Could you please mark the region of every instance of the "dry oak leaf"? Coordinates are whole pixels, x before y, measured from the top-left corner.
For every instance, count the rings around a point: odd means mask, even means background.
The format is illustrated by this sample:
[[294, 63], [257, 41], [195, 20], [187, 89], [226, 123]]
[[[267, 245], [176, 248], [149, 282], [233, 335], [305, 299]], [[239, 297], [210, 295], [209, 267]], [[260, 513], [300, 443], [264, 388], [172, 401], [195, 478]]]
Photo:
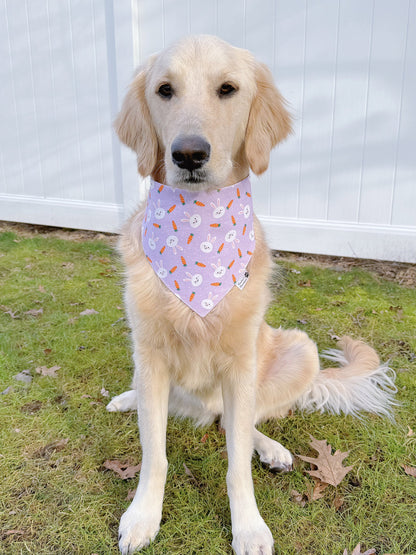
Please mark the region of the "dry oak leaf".
[[61, 367], [57, 366], [53, 366], [50, 368], [45, 367], [47, 366], [36, 367], [36, 373], [41, 375], [44, 376], [57, 377], [56, 371], [61, 369]]
[[[372, 555], [376, 553], [376, 550], [374, 549], [370, 549], [364, 552], [361, 552], [361, 549], [360, 542], [354, 549], [351, 554], [352, 555]], [[346, 548], [343, 553], [343, 555], [348, 555], [348, 552]]]
[[342, 461], [349, 455], [349, 451], [344, 453], [338, 450], [333, 455], [331, 445], [325, 440], [318, 440], [311, 436], [310, 446], [318, 452], [318, 457], [316, 458], [297, 455], [302, 460], [316, 466], [316, 470], [306, 470], [310, 475], [317, 478], [323, 482], [331, 485], [336, 486], [340, 483], [348, 472], [353, 468], [352, 466], [346, 467], [342, 466]]
[[130, 500], [129, 501], [133, 500], [134, 497], [136, 492], [137, 488], [133, 488], [135, 489], [129, 489], [127, 493], [126, 500]]
[[124, 480], [135, 477], [135, 475], [139, 472], [141, 467], [141, 462], [137, 465], [133, 465], [131, 466], [125, 463], [122, 463], [118, 460], [106, 460], [103, 464], [104, 468], [114, 471], [116, 473]]
[[98, 314], [100, 313], [93, 309], [87, 309], [81, 312], [80, 311], [80, 316], [85, 316]]
[[401, 465], [407, 475], [411, 476], [416, 477], [416, 467], [412, 467], [408, 465]]

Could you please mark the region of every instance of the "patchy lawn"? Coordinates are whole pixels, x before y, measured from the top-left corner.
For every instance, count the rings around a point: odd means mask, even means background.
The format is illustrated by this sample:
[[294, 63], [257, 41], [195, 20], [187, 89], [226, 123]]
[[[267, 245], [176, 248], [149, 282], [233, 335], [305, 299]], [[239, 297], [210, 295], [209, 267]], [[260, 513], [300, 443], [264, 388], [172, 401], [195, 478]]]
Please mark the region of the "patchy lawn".
[[[137, 477], [122, 480], [120, 474], [141, 461], [136, 415], [106, 413], [108, 398], [128, 388], [132, 369], [128, 332], [122, 306], [120, 264], [107, 237], [92, 234], [38, 233], [36, 228], [8, 227], [0, 233], [0, 393], [0, 554], [117, 554], [117, 522], [129, 503], [127, 497], [137, 484]], [[282, 285], [273, 285], [277, 296], [267, 315], [271, 325], [305, 329], [322, 349], [335, 346], [336, 337], [347, 333], [372, 344], [397, 373], [399, 406], [394, 423], [369, 415], [360, 420], [351, 417], [295, 413], [282, 420], [265, 423], [260, 429], [301, 456], [319, 456], [310, 445], [311, 437], [329, 442], [334, 449], [349, 453], [342, 464], [353, 467], [337, 486], [322, 488], [308, 473], [311, 464], [297, 458], [295, 470], [287, 475], [272, 475], [253, 457], [253, 473], [259, 509], [274, 534], [278, 554], [342, 554], [346, 548], [349, 554], [360, 541], [362, 551], [374, 548], [377, 554], [416, 554], [416, 480], [401, 466], [416, 467], [416, 431], [415, 408], [416, 378], [416, 294], [413, 285], [414, 267], [400, 265], [373, 264], [281, 255], [277, 260], [281, 268]], [[143, 554], [229, 554], [231, 541], [230, 518], [225, 482], [227, 464], [224, 435], [217, 425], [195, 430], [189, 422], [169, 420], [167, 445], [169, 465], [162, 525], [156, 541]]]

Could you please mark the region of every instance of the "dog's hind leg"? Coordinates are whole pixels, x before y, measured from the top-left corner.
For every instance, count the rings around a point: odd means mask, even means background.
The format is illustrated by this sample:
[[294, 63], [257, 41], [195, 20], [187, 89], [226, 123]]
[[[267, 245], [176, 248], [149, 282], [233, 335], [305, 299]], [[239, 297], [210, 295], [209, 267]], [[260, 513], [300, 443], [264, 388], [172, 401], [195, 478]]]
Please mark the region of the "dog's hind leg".
[[277, 418], [285, 416], [290, 408], [294, 406], [299, 397], [306, 391], [319, 373], [319, 359], [316, 345], [303, 331], [296, 329], [287, 330], [270, 328], [267, 324], [263, 324], [259, 334], [258, 345], [259, 370], [257, 380], [255, 424], [270, 418]]
[[263, 434], [255, 428], [253, 438], [255, 451], [259, 454], [260, 461], [266, 465], [269, 466], [270, 470], [278, 472], [287, 472], [293, 469], [293, 459], [291, 453], [279, 443]]
[[136, 390], [130, 390], [123, 393], [112, 398], [110, 402], [106, 406], [107, 411], [112, 412], [123, 412], [137, 410], [137, 394]]

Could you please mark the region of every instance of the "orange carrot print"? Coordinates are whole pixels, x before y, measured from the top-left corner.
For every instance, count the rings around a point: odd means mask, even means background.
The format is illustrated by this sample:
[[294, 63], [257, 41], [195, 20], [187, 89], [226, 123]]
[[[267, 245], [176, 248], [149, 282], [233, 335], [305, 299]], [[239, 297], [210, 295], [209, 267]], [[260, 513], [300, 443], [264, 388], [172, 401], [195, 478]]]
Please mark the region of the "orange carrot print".
[[242, 253], [240, 249], [241, 248], [238, 248], [238, 252], [240, 259], [242, 257]]
[[221, 286], [221, 282], [213, 282], [215, 283], [211, 283], [211, 286]]
[[175, 266], [173, 267], [169, 270], [170, 275], [171, 274], [172, 274], [176, 271], [177, 267], [178, 266]]
[[158, 189], [158, 193], [162, 193], [160, 192], [162, 191], [164, 187], [162, 184]]
[[164, 245], [160, 251], [161, 256], [165, 250], [166, 246]]
[[222, 243], [217, 252], [219, 254], [220, 254], [224, 246], [224, 243]]
[[246, 231], [247, 227], [247, 224], [244, 224], [243, 230], [242, 234], [244, 235]]
[[232, 260], [228, 266], [228, 270], [229, 268], [230, 270], [233, 265], [235, 261], [236, 260]]
[[247, 254], [251, 256], [253, 253], [252, 251], [247, 251]]
[[176, 207], [176, 205], [174, 205], [170, 207], [167, 211], [168, 214], [172, 213]]
[[144, 235], [145, 237], [147, 234], [147, 227], [146, 227]]
[[210, 227], [218, 228], [222, 225], [219, 223], [212, 223], [214, 224], [210, 224]]
[[153, 223], [153, 226], [160, 229], [161, 227], [161, 225], [156, 223]]
[[195, 204], [198, 206], [203, 207], [205, 207], [205, 204], [197, 200], [195, 200], [194, 203]]
[[206, 266], [206, 265], [202, 263], [197, 261], [198, 262], [195, 262], [196, 265], [200, 267], [205, 268]]
[[179, 292], [180, 288], [178, 283], [175, 279], [174, 282], [176, 290], [178, 290]]
[[240, 195], [241, 197], [240, 192], [239, 188], [238, 187], [237, 190], [237, 195], [240, 200]]
[[174, 220], [172, 220], [172, 226], [175, 232], [179, 231], [178, 230], [177, 226]]
[[195, 292], [191, 292], [193, 293], [191, 294], [189, 300], [190, 302], [193, 301], [193, 300], [195, 296]]
[[179, 195], [182, 205], [185, 205], [185, 201], [183, 195], [181, 194]]
[[237, 280], [236, 279], [235, 275], [233, 274], [232, 273], [232, 278], [234, 283], [236, 283]]
[[236, 221], [233, 215], [231, 217], [232, 222], [234, 226], [236, 225]]
[[149, 256], [146, 255], [147, 260], [152, 264], [152, 261]]
[[191, 233], [188, 238], [187, 242], [188, 246], [191, 242], [194, 236], [195, 235]]
[[250, 192], [246, 192], [246, 195], [249, 197], [251, 197], [251, 193]]
[[228, 204], [226, 207], [227, 209], [231, 209], [229, 208], [231, 207], [233, 203], [233, 198]]
[[182, 255], [181, 257], [181, 261], [183, 265], [183, 266], [187, 266], [187, 264], [185, 259]]

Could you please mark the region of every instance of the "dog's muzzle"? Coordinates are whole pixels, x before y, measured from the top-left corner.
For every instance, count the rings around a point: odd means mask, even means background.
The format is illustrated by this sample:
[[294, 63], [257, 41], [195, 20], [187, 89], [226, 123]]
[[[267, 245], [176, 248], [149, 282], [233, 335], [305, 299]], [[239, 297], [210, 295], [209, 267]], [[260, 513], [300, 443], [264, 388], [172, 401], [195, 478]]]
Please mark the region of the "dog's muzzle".
[[211, 148], [209, 143], [202, 137], [195, 135], [190, 135], [188, 136], [180, 136], [175, 139], [172, 144], [171, 151], [172, 159], [173, 163], [181, 169], [187, 170], [191, 172], [200, 168], [207, 163], [210, 157]]

